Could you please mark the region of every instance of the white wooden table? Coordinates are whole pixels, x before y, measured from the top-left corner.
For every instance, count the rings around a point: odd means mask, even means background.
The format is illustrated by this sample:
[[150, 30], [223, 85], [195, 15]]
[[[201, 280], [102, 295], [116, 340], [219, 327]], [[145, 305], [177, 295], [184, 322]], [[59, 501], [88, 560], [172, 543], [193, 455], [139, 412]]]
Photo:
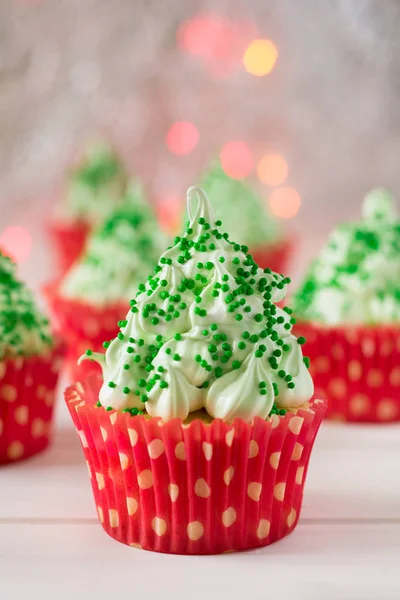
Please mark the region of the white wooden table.
[[400, 426], [366, 427], [324, 423], [317, 439], [311, 461], [302, 514], [298, 527], [289, 537], [265, 549], [242, 553], [208, 557], [187, 557], [163, 555], [130, 548], [116, 542], [106, 535], [97, 521], [87, 471], [76, 435], [60, 397], [57, 418], [58, 428], [53, 446], [49, 451], [26, 462], [0, 469], [0, 600], [52, 600], [102, 598], [146, 600], [165, 599], [231, 598], [268, 599], [272, 593], [274, 600], [329, 600], [333, 599], [400, 600]]

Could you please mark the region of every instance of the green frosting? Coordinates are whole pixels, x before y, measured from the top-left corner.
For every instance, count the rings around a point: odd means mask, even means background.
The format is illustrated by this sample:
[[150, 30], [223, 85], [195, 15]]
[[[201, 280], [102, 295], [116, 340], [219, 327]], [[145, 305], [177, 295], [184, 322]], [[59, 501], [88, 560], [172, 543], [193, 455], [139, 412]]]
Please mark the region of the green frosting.
[[281, 228], [278, 222], [267, 210], [266, 205], [248, 185], [241, 180], [234, 179], [226, 175], [218, 160], [203, 178], [200, 185], [212, 200], [217, 218], [222, 220], [226, 229], [238, 243], [245, 244], [254, 249], [267, 244], [273, 244], [280, 240], [282, 236]]
[[70, 170], [67, 181], [65, 194], [66, 198], [65, 207], [69, 219], [95, 224], [101, 222], [124, 196], [127, 184], [127, 176], [121, 163], [112, 149], [105, 144], [97, 143], [89, 145], [83, 157], [77, 166]]
[[157, 263], [159, 255], [167, 242], [166, 238], [160, 230], [154, 213], [151, 207], [146, 201], [140, 184], [136, 183], [131, 185], [121, 206], [117, 207], [105, 222], [93, 232], [88, 242], [84, 256], [70, 269], [62, 284], [61, 293], [67, 297], [81, 299], [99, 305], [104, 305], [129, 299], [136, 291], [138, 283], [145, 278]]
[[49, 322], [37, 308], [32, 294], [28, 288], [16, 278], [16, 265], [0, 249], [0, 358], [43, 354], [52, 344], [53, 340], [51, 334]]
[[304, 320], [313, 320], [332, 325], [344, 323], [361, 323], [369, 325], [400, 322], [400, 223], [392, 196], [386, 190], [378, 189], [369, 193], [363, 201], [363, 218], [360, 222], [341, 224], [334, 231], [319, 256], [312, 264], [301, 286], [294, 298], [294, 307], [298, 317]]

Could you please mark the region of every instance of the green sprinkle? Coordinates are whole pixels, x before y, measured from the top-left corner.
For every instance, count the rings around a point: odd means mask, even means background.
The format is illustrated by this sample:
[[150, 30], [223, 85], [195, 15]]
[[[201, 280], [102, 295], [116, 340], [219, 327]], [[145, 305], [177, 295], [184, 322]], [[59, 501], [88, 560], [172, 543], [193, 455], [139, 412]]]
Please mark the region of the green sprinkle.
[[123, 393], [125, 394], [129, 394], [131, 390], [130, 389], [130, 388], [125, 386], [123, 389]]
[[241, 365], [241, 362], [237, 360], [236, 360], [232, 362], [232, 369], [239, 369]]
[[300, 345], [304, 345], [306, 342], [306, 338], [303, 336], [301, 336], [297, 338], [297, 343]]

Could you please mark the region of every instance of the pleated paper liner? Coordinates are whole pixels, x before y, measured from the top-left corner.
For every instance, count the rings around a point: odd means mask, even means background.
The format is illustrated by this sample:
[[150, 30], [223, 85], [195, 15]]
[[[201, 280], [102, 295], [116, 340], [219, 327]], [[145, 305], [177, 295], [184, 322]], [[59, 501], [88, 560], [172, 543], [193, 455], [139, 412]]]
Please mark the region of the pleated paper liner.
[[121, 302], [103, 307], [77, 300], [65, 298], [61, 295], [59, 288], [59, 281], [44, 287], [44, 293], [49, 303], [51, 311], [56, 318], [58, 327], [67, 341], [68, 349], [66, 360], [66, 367], [73, 379], [78, 379], [97, 371], [95, 362], [85, 361], [78, 369], [77, 362], [78, 358], [89, 348], [95, 351], [104, 351], [103, 342], [114, 338], [118, 327], [118, 323], [129, 311], [129, 302]]
[[50, 238], [55, 248], [58, 270], [60, 275], [63, 275], [79, 257], [83, 252], [90, 229], [88, 225], [84, 223], [64, 223], [60, 221], [54, 221], [48, 225], [48, 230]]
[[308, 408], [281, 416], [274, 416], [268, 421], [257, 418], [251, 426], [238, 418], [231, 426], [218, 419], [208, 423], [199, 418], [186, 425], [179, 418], [164, 423], [159, 419], [106, 410], [96, 406], [101, 376], [92, 376], [82, 382], [75, 384], [66, 391], [65, 398], [81, 441], [90, 475], [98, 516], [105, 531], [116, 540], [128, 545], [158, 552], [184, 554], [214, 554], [229, 551], [237, 551], [268, 545], [289, 534], [296, 526], [300, 513], [303, 491], [311, 450], [325, 411], [325, 403], [315, 399]]
[[288, 268], [292, 254], [293, 254], [295, 244], [291, 240], [287, 239], [273, 245], [266, 245], [262, 247], [250, 248], [249, 252], [251, 253], [256, 263], [262, 268], [269, 268], [276, 272], [285, 274], [288, 272]]
[[327, 418], [338, 420], [357, 422], [384, 423], [400, 421], [400, 327], [392, 326], [376, 326], [330, 327], [307, 323], [298, 323], [294, 330], [297, 336], [304, 335], [307, 340], [303, 353], [311, 358], [310, 370], [315, 386], [315, 393], [320, 397], [329, 398], [327, 413]]
[[24, 358], [6, 359], [0, 362], [0, 464], [12, 463], [32, 456], [42, 451], [48, 446], [51, 435], [51, 427], [56, 388], [63, 357], [64, 349], [62, 344], [58, 343], [54, 350], [45, 355]]

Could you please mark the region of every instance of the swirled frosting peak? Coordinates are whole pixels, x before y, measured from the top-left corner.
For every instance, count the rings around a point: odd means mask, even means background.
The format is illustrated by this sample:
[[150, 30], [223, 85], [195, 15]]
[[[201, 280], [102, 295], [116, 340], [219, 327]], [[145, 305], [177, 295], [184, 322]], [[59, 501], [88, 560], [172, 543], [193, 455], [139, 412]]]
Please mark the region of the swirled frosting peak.
[[245, 246], [231, 242], [220, 221], [215, 219], [211, 205], [204, 191], [198, 188], [188, 190], [188, 211], [190, 220], [184, 232], [161, 257], [153, 275], [140, 285], [125, 320], [119, 323], [120, 329], [115, 339], [106, 343], [106, 355], [89, 353], [89, 357], [99, 362], [103, 369], [104, 381], [100, 394], [100, 401], [103, 406], [129, 410], [134, 414], [142, 410], [165, 419], [177, 417], [184, 419], [192, 412], [204, 408], [213, 417], [231, 421], [238, 416], [249, 422], [257, 416], [266, 418], [271, 412], [297, 406], [309, 400], [313, 392], [313, 386], [301, 348], [304, 339], [296, 339], [291, 331], [294, 320], [290, 308], [281, 309], [275, 305], [285, 297], [288, 278], [257, 266]]
[[312, 264], [303, 282], [294, 298], [294, 305], [297, 316], [305, 320], [313, 320], [330, 325], [345, 323], [361, 323], [369, 325], [400, 322], [400, 221], [396, 211], [395, 202], [390, 193], [382, 189], [372, 190], [365, 198], [362, 211], [363, 219], [356, 223], [347, 223], [339, 225], [334, 231], [319, 256]]

